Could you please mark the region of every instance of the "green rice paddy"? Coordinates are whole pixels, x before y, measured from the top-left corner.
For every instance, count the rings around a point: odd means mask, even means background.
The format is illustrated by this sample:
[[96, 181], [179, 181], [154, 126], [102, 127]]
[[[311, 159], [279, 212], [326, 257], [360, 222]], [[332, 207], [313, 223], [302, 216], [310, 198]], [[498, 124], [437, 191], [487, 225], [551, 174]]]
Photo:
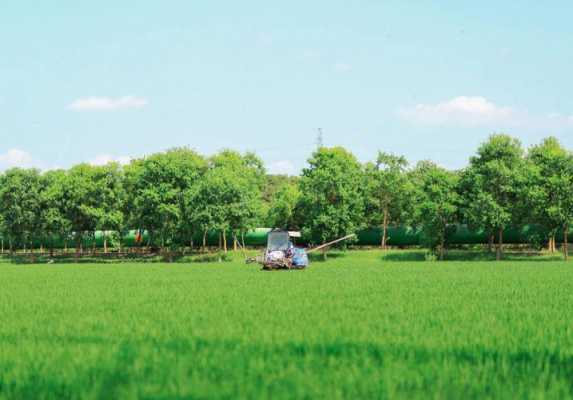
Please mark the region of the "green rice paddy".
[[0, 264], [0, 399], [223, 398], [326, 398], [573, 398], [573, 264], [547, 260], [499, 262], [465, 261], [436, 262], [392, 261], [375, 250], [340, 254], [324, 262], [314, 262], [307, 271], [265, 272], [243, 262], [171, 264], [102, 264], [28, 265]]

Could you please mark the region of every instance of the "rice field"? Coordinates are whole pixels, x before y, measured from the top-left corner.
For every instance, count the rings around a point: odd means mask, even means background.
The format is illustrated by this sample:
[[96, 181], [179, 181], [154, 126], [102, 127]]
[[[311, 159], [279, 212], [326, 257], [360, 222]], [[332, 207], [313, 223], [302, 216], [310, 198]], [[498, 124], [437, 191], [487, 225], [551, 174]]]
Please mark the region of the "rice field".
[[63, 399], [292, 398], [573, 398], [573, 264], [547, 260], [502, 262], [460, 261], [443, 262], [393, 261], [375, 250], [332, 255], [327, 262], [314, 262], [307, 271], [260, 272], [258, 267], [237, 261], [223, 263], [34, 265], [0, 264], [0, 399]]

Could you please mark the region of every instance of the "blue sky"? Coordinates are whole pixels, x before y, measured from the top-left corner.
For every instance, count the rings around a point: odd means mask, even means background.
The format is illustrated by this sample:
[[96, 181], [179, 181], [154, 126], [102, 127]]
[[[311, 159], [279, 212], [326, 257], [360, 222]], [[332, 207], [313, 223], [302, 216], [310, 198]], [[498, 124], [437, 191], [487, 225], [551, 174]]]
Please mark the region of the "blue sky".
[[0, 14], [0, 169], [15, 165], [45, 168], [64, 167], [83, 161], [100, 163], [110, 159], [125, 160], [176, 146], [189, 146], [208, 155], [224, 147], [257, 151], [272, 172], [297, 173], [314, 148], [317, 129], [322, 127], [325, 145], [344, 145], [364, 161], [374, 158], [378, 149], [406, 155], [410, 160], [431, 159], [449, 168], [463, 167], [480, 142], [493, 132], [505, 132], [519, 137], [526, 147], [551, 134], [573, 149], [573, 2], [554, 0], [548, 6], [536, 1], [509, 2], [411, 1], [296, 1], [283, 2], [255, 1], [122, 1], [100, 0], [96, 2], [4, 0]]

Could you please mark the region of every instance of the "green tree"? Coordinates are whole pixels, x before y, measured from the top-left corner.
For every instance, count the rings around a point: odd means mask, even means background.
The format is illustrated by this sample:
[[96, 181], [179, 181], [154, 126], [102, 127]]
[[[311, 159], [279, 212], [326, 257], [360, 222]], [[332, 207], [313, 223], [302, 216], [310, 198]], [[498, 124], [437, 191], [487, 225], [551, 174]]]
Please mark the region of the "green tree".
[[253, 153], [249, 152], [241, 157], [239, 153], [228, 151], [224, 151], [217, 157], [219, 160], [224, 157], [225, 163], [220, 165], [219, 168], [225, 167], [232, 174], [233, 178], [229, 185], [234, 193], [233, 197], [227, 208], [227, 217], [230, 228], [235, 238], [235, 243], [239, 234], [243, 235], [247, 230], [252, 229], [262, 222], [262, 194], [265, 182], [266, 173], [263, 162]]
[[41, 216], [43, 212], [40, 200], [40, 195], [42, 186], [40, 172], [35, 169], [23, 169], [15, 168], [7, 171], [0, 177], [0, 214], [2, 217], [4, 234], [8, 240], [11, 253], [19, 245], [26, 247], [32, 244], [32, 238], [39, 232], [41, 221]]
[[250, 152], [244, 155], [233, 151], [225, 150], [210, 158], [209, 167], [203, 179], [195, 190], [188, 192], [186, 204], [194, 210], [193, 223], [202, 229], [204, 237], [204, 243], [208, 230], [214, 230], [219, 232], [223, 249], [227, 252], [227, 234], [231, 232], [236, 244], [239, 236], [249, 229], [254, 228], [261, 219], [261, 195], [265, 180], [265, 172], [262, 162]]
[[96, 225], [97, 229], [103, 232], [104, 240], [104, 252], [107, 253], [108, 247], [108, 231], [116, 232], [120, 236], [125, 232], [124, 207], [126, 196], [123, 173], [121, 166], [117, 163], [110, 163], [106, 165], [94, 167], [94, 177], [97, 190], [96, 206], [97, 210], [97, 220]]
[[[4, 254], [5, 249], [5, 245], [6, 229], [4, 223], [2, 214], [0, 214], [0, 254]], [[1, 182], [1, 178], [0, 180]]]
[[273, 200], [278, 191], [282, 189], [285, 184], [298, 185], [299, 178], [298, 176], [278, 175], [266, 175], [264, 181], [264, 185], [263, 189], [262, 196], [263, 201], [270, 204]]
[[366, 195], [366, 211], [368, 226], [380, 226], [382, 230], [381, 248], [386, 250], [388, 237], [387, 232], [389, 224], [397, 224], [405, 222], [410, 214], [411, 208], [412, 188], [407, 172], [408, 162], [404, 157], [381, 152], [379, 151], [376, 163], [368, 163], [366, 166], [366, 180], [367, 184]]
[[43, 174], [44, 188], [41, 194], [41, 201], [44, 212], [42, 218], [42, 231], [46, 236], [51, 256], [53, 253], [54, 243], [59, 237], [65, 244], [71, 236], [72, 232], [71, 222], [67, 217], [65, 196], [64, 194], [65, 182], [67, 178], [67, 172], [63, 170], [52, 170]]
[[568, 236], [570, 224], [573, 220], [573, 158], [570, 152], [563, 148], [556, 138], [551, 137], [543, 140], [541, 144], [532, 147], [528, 153], [528, 159], [535, 168], [531, 185], [532, 189], [528, 197], [535, 220], [547, 228], [550, 233], [550, 246], [553, 250], [555, 246], [555, 235], [559, 228], [563, 231], [564, 257], [568, 260]]
[[[300, 178], [298, 176], [278, 175], [267, 175], [264, 180], [262, 195], [261, 214], [262, 218], [260, 226], [265, 226], [270, 227], [275, 225], [275, 214], [277, 210], [273, 210], [275, 204], [280, 191], [287, 190], [283, 187], [287, 185], [298, 188], [298, 182]], [[286, 195], [285, 193], [281, 193], [280, 196]]]
[[440, 167], [430, 162], [420, 162], [412, 173], [416, 186], [416, 220], [422, 228], [424, 240], [430, 249], [438, 252], [439, 259], [443, 261], [448, 242], [448, 237], [456, 231], [458, 212], [459, 196], [457, 192], [458, 178], [457, 174]]
[[192, 150], [185, 148], [176, 148], [163, 153], [158, 153], [131, 163], [125, 170], [129, 213], [129, 219], [134, 226], [148, 231], [151, 244], [156, 243], [162, 248], [173, 246], [177, 239], [185, 235], [191, 240], [193, 232], [190, 223], [192, 219], [189, 215], [190, 210], [185, 207], [185, 194], [201, 181], [206, 165], [204, 158]]
[[472, 227], [480, 228], [497, 236], [498, 241], [497, 246], [496, 258], [500, 260], [502, 256], [503, 236], [504, 231], [508, 226], [520, 224], [526, 214], [525, 194], [527, 178], [526, 165], [524, 161], [524, 154], [521, 144], [517, 139], [501, 134], [494, 134], [478, 148], [477, 155], [470, 158], [470, 165], [462, 173], [460, 188], [463, 198], [463, 213], [465, 221]]
[[267, 215], [267, 223], [268, 227], [287, 229], [293, 230], [300, 229], [300, 222], [297, 217], [297, 207], [298, 207], [301, 195], [298, 185], [289, 181], [286, 181], [278, 188], [270, 205]]
[[96, 183], [96, 168], [88, 164], [79, 164], [68, 170], [61, 184], [59, 196], [62, 196], [57, 200], [61, 205], [63, 214], [68, 222], [74, 236], [77, 256], [83, 251], [83, 241], [86, 236], [94, 237], [98, 224], [98, 220], [100, 213], [98, 201], [99, 189]]
[[320, 147], [308, 161], [309, 166], [303, 170], [300, 182], [301, 200], [301, 209], [303, 217], [303, 234], [316, 244], [335, 239], [355, 232], [364, 225], [364, 175], [360, 164], [351, 153], [340, 147], [328, 148]]

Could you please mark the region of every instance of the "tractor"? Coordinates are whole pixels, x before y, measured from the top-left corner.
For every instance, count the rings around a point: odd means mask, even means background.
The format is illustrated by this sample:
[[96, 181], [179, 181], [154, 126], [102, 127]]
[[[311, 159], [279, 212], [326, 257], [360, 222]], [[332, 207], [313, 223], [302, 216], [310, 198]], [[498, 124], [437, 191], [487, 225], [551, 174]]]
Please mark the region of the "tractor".
[[308, 254], [324, 249], [339, 242], [350, 239], [355, 236], [354, 234], [332, 241], [311, 249], [306, 249], [294, 246], [292, 238], [297, 238], [301, 237], [301, 232], [274, 229], [268, 233], [267, 240], [267, 247], [263, 254], [256, 257], [247, 259], [247, 263], [257, 263], [262, 265], [264, 270], [289, 270], [293, 269], [298, 270], [305, 269], [309, 264]]

